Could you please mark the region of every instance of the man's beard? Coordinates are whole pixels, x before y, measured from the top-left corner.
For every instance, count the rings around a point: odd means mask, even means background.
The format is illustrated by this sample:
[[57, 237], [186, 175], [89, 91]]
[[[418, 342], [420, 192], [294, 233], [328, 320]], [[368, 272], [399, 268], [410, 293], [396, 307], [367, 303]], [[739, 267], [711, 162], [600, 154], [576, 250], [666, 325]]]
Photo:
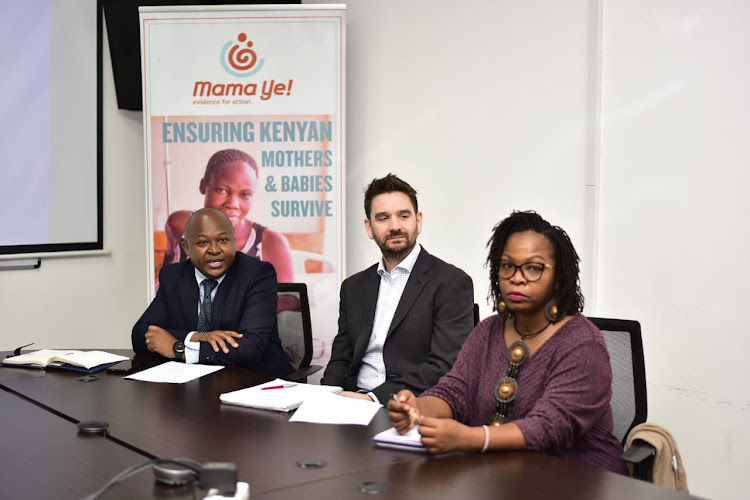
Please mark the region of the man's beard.
[[[387, 260], [403, 260], [414, 248], [416, 244], [416, 237], [410, 238], [408, 233], [402, 232], [393, 234], [389, 234], [388, 238], [384, 241], [375, 240], [381, 250], [383, 257]], [[389, 239], [401, 236], [405, 237], [405, 242], [402, 246], [396, 247], [392, 247], [387, 245]]]

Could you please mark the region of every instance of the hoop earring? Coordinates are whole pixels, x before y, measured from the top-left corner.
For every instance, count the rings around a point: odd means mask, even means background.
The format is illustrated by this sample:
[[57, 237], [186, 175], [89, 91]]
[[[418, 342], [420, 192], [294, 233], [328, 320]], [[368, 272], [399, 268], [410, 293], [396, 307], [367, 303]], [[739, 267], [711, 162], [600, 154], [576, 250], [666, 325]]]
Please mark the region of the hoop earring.
[[546, 317], [550, 322], [555, 323], [559, 321], [563, 315], [561, 315], [558, 307], [553, 298], [546, 305], [544, 311]]
[[495, 308], [498, 313], [503, 314], [507, 311], [507, 304], [501, 299], [500, 301], [496, 303], [496, 307]]

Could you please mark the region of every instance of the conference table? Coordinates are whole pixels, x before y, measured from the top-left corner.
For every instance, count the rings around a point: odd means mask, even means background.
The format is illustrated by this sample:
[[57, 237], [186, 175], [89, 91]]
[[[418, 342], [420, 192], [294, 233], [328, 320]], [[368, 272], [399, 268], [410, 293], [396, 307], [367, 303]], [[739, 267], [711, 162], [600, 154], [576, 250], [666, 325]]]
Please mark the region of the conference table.
[[[250, 484], [251, 498], [266, 499], [363, 498], [370, 495], [391, 499], [513, 498], [540, 499], [688, 499], [693, 497], [568, 460], [536, 452], [477, 453], [436, 456], [375, 447], [371, 437], [390, 426], [386, 411], [381, 409], [368, 426], [315, 424], [289, 421], [291, 414], [221, 404], [219, 394], [271, 381], [273, 377], [232, 366], [184, 384], [149, 383], [124, 379], [122, 375], [98, 372], [94, 381], [82, 381], [80, 373], [62, 370], [38, 370], [0, 366], [0, 441], [5, 452], [0, 470], [1, 497], [16, 498], [81, 498], [97, 490], [123, 469], [153, 459], [188, 458], [198, 462], [231, 462], [237, 465], [239, 480]], [[193, 487], [170, 487], [155, 482], [152, 471], [143, 471], [117, 484], [100, 498], [193, 498]], [[77, 423], [93, 420], [109, 423], [107, 435], [90, 435], [78, 432]], [[298, 464], [324, 463], [323, 467], [302, 467]], [[133, 356], [131, 351], [108, 351]], [[155, 358], [144, 358], [148, 364], [156, 364]]]

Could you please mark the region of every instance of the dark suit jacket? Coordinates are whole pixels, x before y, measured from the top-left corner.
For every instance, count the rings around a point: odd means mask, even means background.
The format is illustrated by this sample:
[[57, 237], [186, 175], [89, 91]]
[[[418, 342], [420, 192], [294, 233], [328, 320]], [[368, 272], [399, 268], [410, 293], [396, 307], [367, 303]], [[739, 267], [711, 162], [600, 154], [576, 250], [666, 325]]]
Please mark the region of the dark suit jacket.
[[[274, 267], [270, 264], [237, 252], [234, 261], [217, 290], [213, 308], [211, 330], [229, 330], [242, 333], [243, 337], [237, 340], [239, 348], [229, 348], [229, 353], [215, 352], [208, 342], [200, 342], [199, 362], [205, 364], [238, 365], [279, 377], [285, 376], [292, 371], [292, 366], [282, 348], [277, 331], [277, 281]], [[132, 329], [132, 341], [134, 352], [141, 354], [151, 353], [146, 348], [144, 335], [151, 324], [162, 327], [182, 342], [191, 331], [196, 331], [198, 315], [199, 287], [195, 277], [195, 269], [190, 260], [178, 263], [166, 266], [160, 271], [160, 285], [155, 298]]]
[[[440, 377], [450, 370], [462, 345], [473, 327], [473, 286], [471, 278], [461, 270], [431, 255], [422, 248], [397, 307], [384, 344], [383, 354], [387, 381], [372, 391], [384, 405], [389, 397], [404, 388], [418, 394], [435, 385]], [[345, 390], [357, 390], [357, 378], [373, 328], [380, 281], [376, 265], [350, 277], [343, 282], [340, 294], [339, 330], [332, 347], [331, 359], [321, 380], [322, 384], [343, 386]]]

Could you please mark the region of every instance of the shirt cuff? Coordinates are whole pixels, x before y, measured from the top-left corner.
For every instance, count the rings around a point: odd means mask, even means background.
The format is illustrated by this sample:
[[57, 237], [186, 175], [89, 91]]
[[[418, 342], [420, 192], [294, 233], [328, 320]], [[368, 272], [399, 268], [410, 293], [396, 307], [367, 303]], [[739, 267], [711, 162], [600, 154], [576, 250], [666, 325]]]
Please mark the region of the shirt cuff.
[[185, 364], [196, 364], [199, 362], [200, 348], [200, 342], [190, 340], [195, 332], [190, 332], [186, 337], [184, 343], [186, 348], [184, 353], [185, 357]]
[[372, 392], [366, 389], [359, 389], [355, 392], [362, 394], [367, 394], [374, 402], [379, 403], [381, 403], [380, 402], [376, 395]]

